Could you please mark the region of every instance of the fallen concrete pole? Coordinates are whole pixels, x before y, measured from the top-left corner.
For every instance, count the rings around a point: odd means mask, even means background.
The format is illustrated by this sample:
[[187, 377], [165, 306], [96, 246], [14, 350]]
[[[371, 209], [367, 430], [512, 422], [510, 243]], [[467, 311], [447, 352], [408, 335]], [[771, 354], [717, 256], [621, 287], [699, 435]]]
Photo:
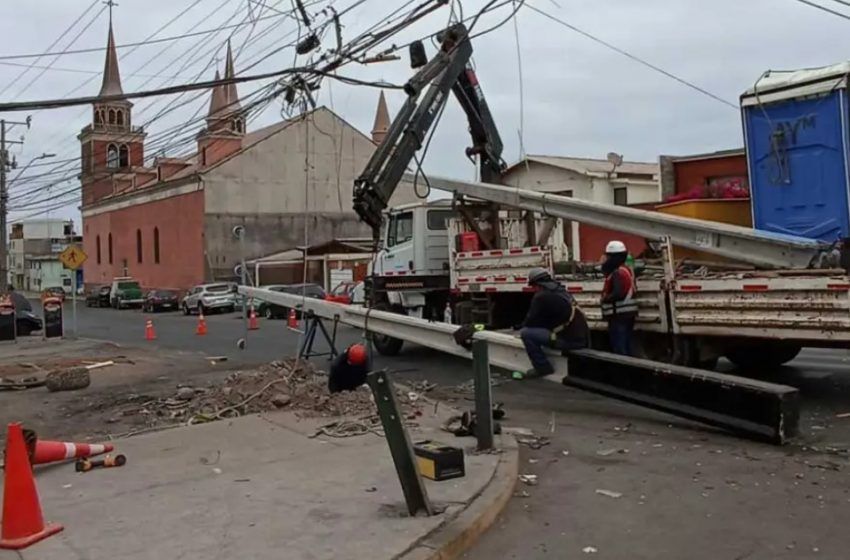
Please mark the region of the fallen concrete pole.
[[734, 376], [590, 350], [569, 352], [568, 361], [569, 376], [564, 379], [564, 384], [721, 428], [743, 436], [776, 444], [782, 444], [797, 434], [799, 417], [799, 394], [796, 388]]
[[[739, 377], [615, 355], [591, 350], [573, 351], [567, 359], [550, 352], [556, 375], [565, 377], [565, 384], [725, 429], [750, 438], [781, 444], [796, 433], [799, 413], [798, 391], [791, 387], [761, 382]], [[284, 307], [313, 311], [317, 316], [329, 319], [337, 318], [340, 323], [372, 332], [391, 336], [460, 357], [471, 359], [472, 353], [457, 344], [452, 335], [457, 326], [381, 311], [371, 311], [363, 307], [333, 303], [259, 288], [239, 287], [240, 293]], [[491, 365], [509, 370], [525, 371], [530, 365], [521, 341], [516, 335], [483, 331], [475, 334], [474, 339], [488, 342], [488, 360]]]

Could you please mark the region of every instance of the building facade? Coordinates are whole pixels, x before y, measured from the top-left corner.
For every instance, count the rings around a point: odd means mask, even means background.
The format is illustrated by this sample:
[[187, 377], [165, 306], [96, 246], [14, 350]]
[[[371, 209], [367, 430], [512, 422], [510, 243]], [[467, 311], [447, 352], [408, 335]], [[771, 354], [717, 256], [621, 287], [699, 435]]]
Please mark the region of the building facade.
[[[658, 165], [654, 163], [632, 162], [622, 162], [616, 166], [608, 160], [545, 156], [529, 156], [510, 167], [504, 173], [502, 182], [507, 185], [612, 205], [647, 206], [659, 202], [661, 198]], [[625, 242], [633, 252], [637, 253], [643, 250], [643, 241], [592, 225], [573, 222], [564, 224], [565, 239], [573, 260], [596, 260], [604, 250], [605, 243], [615, 236]]]
[[[254, 131], [248, 131], [235, 83], [213, 87], [204, 129], [197, 136], [197, 151], [186, 157], [145, 158], [145, 130], [132, 125], [132, 105], [127, 101], [94, 103], [91, 123], [78, 135], [82, 146], [82, 211], [86, 253], [85, 276], [87, 284], [107, 284], [116, 276], [133, 276], [145, 287], [184, 289], [203, 281], [233, 279], [240, 259], [240, 245], [232, 234], [235, 226], [245, 227], [245, 257], [250, 259], [302, 245], [315, 244], [338, 238], [361, 237], [370, 233], [353, 211], [351, 203], [353, 184], [375, 149], [374, 139], [386, 133], [390, 117], [381, 94], [372, 138], [364, 135], [332, 111], [323, 107]], [[123, 96], [111, 23], [101, 95]], [[228, 44], [224, 78], [235, 77], [233, 58]], [[415, 193], [401, 189], [393, 204], [415, 201]]]
[[19, 290], [30, 291], [38, 291], [51, 287], [63, 287], [70, 293], [72, 284], [72, 273], [64, 269], [58, 257], [69, 244], [82, 244], [82, 240], [75, 232], [73, 221], [62, 219], [42, 219], [40, 220], [28, 220], [12, 224], [9, 242], [9, 259], [8, 266], [10, 273], [9, 283]]

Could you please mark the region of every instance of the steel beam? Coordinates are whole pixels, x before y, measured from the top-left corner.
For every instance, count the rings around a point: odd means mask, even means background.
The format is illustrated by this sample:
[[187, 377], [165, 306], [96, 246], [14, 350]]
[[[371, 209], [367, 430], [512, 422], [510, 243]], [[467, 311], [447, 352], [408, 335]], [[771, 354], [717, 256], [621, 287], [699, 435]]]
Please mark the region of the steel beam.
[[[430, 187], [517, 208], [539, 212], [543, 214], [617, 230], [657, 240], [670, 236], [673, 244], [761, 266], [784, 268], [808, 268], [824, 245], [817, 241], [799, 237], [768, 233], [733, 225], [687, 218], [621, 206], [616, 206], [512, 187], [428, 176]], [[404, 180], [413, 181], [413, 174], [406, 174]]]
[[579, 350], [569, 352], [568, 359], [570, 375], [564, 379], [564, 384], [725, 429], [747, 437], [776, 444], [783, 444], [797, 433], [799, 416], [799, 392], [793, 387], [768, 383], [755, 380], [590, 350]]

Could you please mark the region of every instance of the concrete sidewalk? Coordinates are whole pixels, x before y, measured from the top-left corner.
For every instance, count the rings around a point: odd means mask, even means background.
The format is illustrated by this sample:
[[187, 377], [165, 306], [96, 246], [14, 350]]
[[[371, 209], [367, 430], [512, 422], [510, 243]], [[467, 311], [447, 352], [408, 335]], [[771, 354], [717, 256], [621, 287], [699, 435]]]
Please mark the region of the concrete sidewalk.
[[439, 554], [456, 554], [490, 525], [511, 496], [518, 466], [517, 450], [511, 439], [499, 442], [506, 447], [501, 454], [475, 455], [471, 438], [459, 439], [438, 430], [439, 417], [426, 418], [411, 434], [412, 440], [430, 439], [465, 447], [467, 477], [427, 485], [432, 503], [446, 507], [445, 513], [429, 518], [407, 518], [401, 488], [384, 438], [371, 434], [348, 438], [308, 437], [329, 420], [300, 420], [290, 413], [273, 413], [143, 435], [115, 442], [117, 451], [128, 456], [127, 466], [78, 474], [71, 463], [37, 470], [37, 483], [45, 519], [64, 524], [66, 531], [18, 553], [0, 550], [0, 560], [26, 559], [33, 560], [90, 560], [184, 558], [233, 558], [306, 560], [347, 559], [437, 558]]

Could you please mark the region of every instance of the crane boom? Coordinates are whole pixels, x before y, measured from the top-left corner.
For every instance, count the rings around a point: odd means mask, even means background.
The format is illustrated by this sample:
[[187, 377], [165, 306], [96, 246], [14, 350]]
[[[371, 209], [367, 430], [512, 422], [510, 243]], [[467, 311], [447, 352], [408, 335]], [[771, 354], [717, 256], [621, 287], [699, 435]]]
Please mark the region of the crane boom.
[[441, 50], [417, 72], [405, 85], [404, 89], [408, 97], [398, 114], [393, 120], [384, 139], [373, 154], [362, 174], [355, 180], [353, 200], [354, 209], [363, 221], [371, 226], [376, 237], [380, 227], [383, 213], [404, 174], [438, 116], [447, 102], [449, 91], [454, 94], [467, 116], [473, 144], [466, 152], [469, 157], [478, 156], [481, 178], [485, 181], [498, 182], [504, 167], [501, 157], [503, 145], [470, 61], [473, 51], [466, 27], [462, 24], [454, 24], [440, 35]]

